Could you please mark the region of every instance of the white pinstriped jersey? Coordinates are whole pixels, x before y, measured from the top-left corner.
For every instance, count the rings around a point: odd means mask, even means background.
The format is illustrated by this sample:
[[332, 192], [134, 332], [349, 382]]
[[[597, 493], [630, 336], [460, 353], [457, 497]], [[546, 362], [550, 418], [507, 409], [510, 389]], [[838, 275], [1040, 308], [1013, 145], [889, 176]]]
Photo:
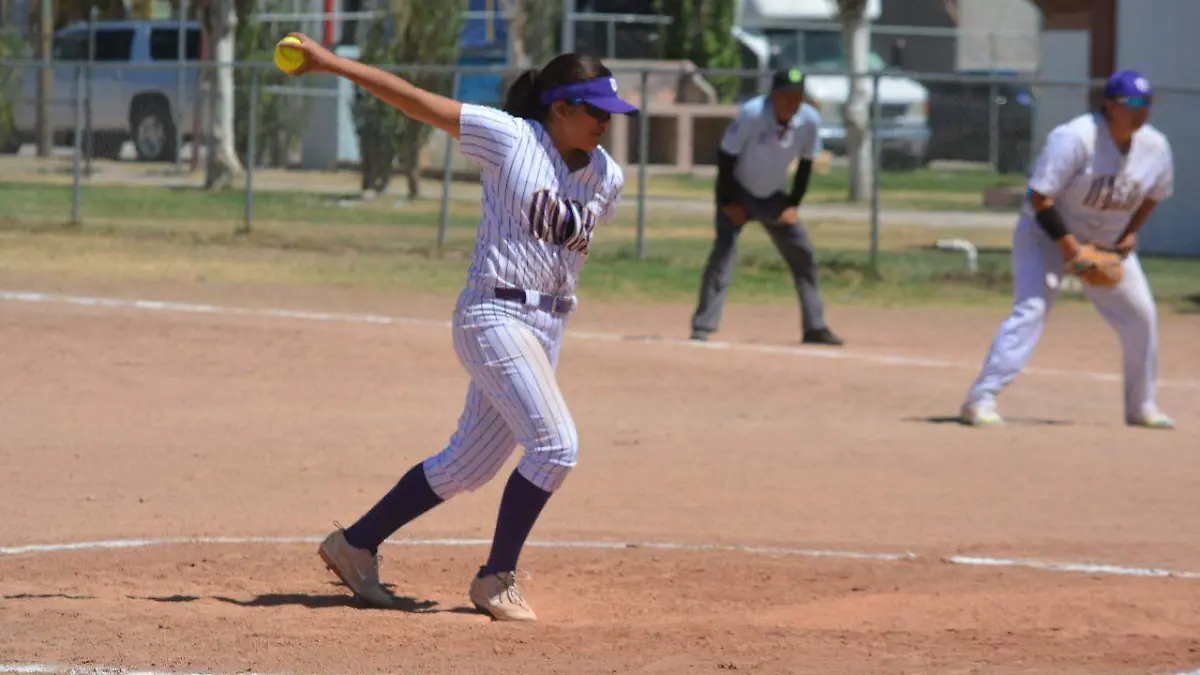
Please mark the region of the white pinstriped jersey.
[[[1055, 198], [1055, 204], [1072, 234], [1086, 242], [1114, 243], [1145, 199], [1161, 201], [1172, 195], [1174, 181], [1173, 159], [1169, 142], [1161, 132], [1146, 123], [1134, 136], [1128, 155], [1122, 155], [1112, 138], [1103, 115], [1088, 113], [1058, 126], [1048, 136], [1029, 181], [1030, 189]], [[1027, 197], [1022, 215], [1033, 218], [1032, 209]]]
[[515, 287], [560, 295], [574, 294], [597, 224], [614, 219], [624, 183], [623, 171], [602, 147], [592, 152], [590, 165], [571, 173], [545, 128], [538, 122], [517, 118], [495, 108], [464, 103], [461, 115], [460, 151], [482, 167], [483, 203], [475, 253], [468, 272], [467, 286], [485, 291], [495, 287]]

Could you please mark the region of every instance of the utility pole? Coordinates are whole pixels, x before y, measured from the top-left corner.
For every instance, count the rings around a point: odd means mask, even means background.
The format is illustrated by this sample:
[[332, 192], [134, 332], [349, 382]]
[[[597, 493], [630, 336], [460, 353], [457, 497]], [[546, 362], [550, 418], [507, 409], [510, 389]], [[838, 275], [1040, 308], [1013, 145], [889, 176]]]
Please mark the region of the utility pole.
[[52, 0], [41, 0], [40, 24], [39, 28], [41, 65], [39, 73], [37, 91], [38, 116], [37, 139], [38, 157], [49, 157], [53, 146], [53, 128], [50, 115], [53, 84], [53, 72], [51, 65], [53, 38], [53, 15]]

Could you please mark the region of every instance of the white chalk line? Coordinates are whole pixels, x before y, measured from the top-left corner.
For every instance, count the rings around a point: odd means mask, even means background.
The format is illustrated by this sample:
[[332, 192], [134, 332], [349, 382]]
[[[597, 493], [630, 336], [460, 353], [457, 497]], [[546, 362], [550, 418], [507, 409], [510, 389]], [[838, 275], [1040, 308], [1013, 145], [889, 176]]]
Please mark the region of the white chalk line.
[[[633, 550], [642, 549], [693, 552], [708, 551], [885, 561], [904, 561], [920, 559], [914, 553], [865, 553], [848, 551], [658, 542], [631, 543], [596, 541], [531, 541], [526, 547], [556, 549]], [[86, 550], [122, 549], [192, 544], [277, 544], [318, 543], [324, 539], [318, 535], [297, 537], [212, 537], [104, 540], [97, 541], [0, 547], [0, 555], [14, 555]], [[1186, 579], [1200, 579], [1200, 573], [1100, 564], [960, 556], [939, 558], [944, 563], [972, 566], [1019, 567], [1056, 572], [1067, 572], [1142, 577], [1166, 577]], [[208, 673], [126, 669], [117, 667], [81, 667], [43, 663], [0, 663], [0, 673], [14, 673], [82, 675], [211, 675]], [[397, 546], [436, 546], [457, 547], [488, 546], [490, 539], [391, 539], [385, 544]], [[239, 672], [239, 675], [270, 675], [263, 673]], [[1174, 675], [1200, 675], [1199, 670]]]
[[[114, 667], [84, 667], [55, 664], [43, 664], [39, 663], [27, 664], [16, 663], [12, 664], [0, 664], [0, 673], [62, 674], [67, 675], [210, 675], [206, 673], [188, 673], [172, 671], [136, 670]], [[269, 675], [261, 673], [254, 673], [246, 671], [230, 671], [236, 672], [240, 675]]]
[[[9, 664], [0, 663], [0, 673], [9, 673], [81, 675], [216, 675], [211, 673], [144, 670], [135, 670], [122, 668], [104, 667], [80, 667], [52, 664], [23, 664], [19, 663]], [[257, 673], [246, 671], [235, 671], [240, 675], [271, 675], [264, 673]], [[1178, 673], [1174, 675], [1200, 675], [1200, 670]]]
[[[272, 308], [256, 308], [164, 301], [62, 295], [36, 292], [0, 291], [0, 301], [52, 304], [65, 304], [116, 309], [288, 319], [332, 323], [387, 325], [407, 325], [448, 328], [450, 323], [444, 320], [369, 314], [321, 312]], [[958, 369], [977, 370], [980, 365], [930, 358], [880, 355], [842, 349], [834, 350], [823, 347], [812, 348], [713, 341], [699, 342], [686, 339], [667, 338], [635, 339], [631, 336], [611, 333], [572, 330], [568, 333], [570, 339], [612, 342], [640, 342], [698, 349], [724, 350], [769, 355], [793, 356], [864, 362], [873, 364], [934, 369]], [[1122, 381], [1121, 374], [1071, 371], [1043, 368], [1027, 368], [1024, 372], [1030, 375], [1076, 378], [1118, 383]], [[1166, 380], [1156, 382], [1159, 387], [1200, 390], [1200, 380]]]
[[[890, 562], [931, 560], [954, 565], [986, 567], [1026, 568], [1042, 571], [1137, 577], [1160, 577], [1180, 579], [1200, 579], [1200, 572], [1182, 571], [1163, 568], [1148, 568], [1096, 563], [968, 556], [924, 557], [908, 551], [901, 553], [873, 553], [852, 551], [666, 542], [627, 542], [572, 540], [529, 541], [526, 546], [530, 548], [604, 550], [651, 550], [685, 552], [723, 552], [756, 555], [772, 555]], [[182, 545], [315, 544], [324, 540], [321, 536], [295, 537], [206, 537], [102, 540], [51, 544], [34, 544], [0, 547], [0, 556], [11, 556], [60, 552], [142, 548]], [[490, 545], [491, 540], [482, 539], [438, 538], [434, 539], [406, 539], [386, 540], [385, 545], [408, 547], [481, 547]]]

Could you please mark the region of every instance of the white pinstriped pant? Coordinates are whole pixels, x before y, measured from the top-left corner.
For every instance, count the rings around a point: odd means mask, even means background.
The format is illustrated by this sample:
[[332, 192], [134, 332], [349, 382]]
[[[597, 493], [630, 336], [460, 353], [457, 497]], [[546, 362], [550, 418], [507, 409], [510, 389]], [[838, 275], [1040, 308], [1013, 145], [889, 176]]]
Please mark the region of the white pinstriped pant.
[[[1054, 243], [1029, 216], [1022, 216], [1013, 234], [1012, 253], [1014, 292], [1012, 311], [996, 331], [982, 369], [967, 395], [967, 404], [991, 401], [1015, 379], [1033, 355], [1059, 290], [1062, 278], [1062, 256]], [[1118, 333], [1122, 349], [1125, 415], [1128, 419], [1156, 408], [1157, 350], [1157, 316], [1153, 295], [1136, 253], [1131, 253], [1123, 261], [1124, 279], [1114, 288], [1083, 287], [1084, 292], [1101, 315]]]
[[424, 461], [423, 468], [432, 490], [444, 500], [464, 491], [475, 491], [493, 478], [518, 444], [526, 448], [517, 470], [534, 485], [551, 493], [558, 488], [576, 463], [578, 444], [577, 430], [554, 375], [566, 319], [534, 308], [495, 299], [470, 290], [463, 293], [452, 321], [453, 343], [459, 359], [471, 378], [464, 407], [457, 428], [445, 449]]

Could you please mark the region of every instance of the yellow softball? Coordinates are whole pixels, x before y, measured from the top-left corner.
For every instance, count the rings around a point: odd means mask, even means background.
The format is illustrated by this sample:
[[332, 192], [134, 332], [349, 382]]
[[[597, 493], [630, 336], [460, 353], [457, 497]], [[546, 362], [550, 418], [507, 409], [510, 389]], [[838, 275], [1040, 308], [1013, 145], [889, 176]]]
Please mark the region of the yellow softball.
[[274, 60], [276, 65], [281, 71], [289, 73], [293, 72], [303, 66], [305, 62], [305, 57], [303, 52], [294, 49], [286, 48], [285, 45], [294, 44], [298, 45], [302, 43], [300, 39], [293, 36], [287, 36], [278, 42], [274, 51]]

